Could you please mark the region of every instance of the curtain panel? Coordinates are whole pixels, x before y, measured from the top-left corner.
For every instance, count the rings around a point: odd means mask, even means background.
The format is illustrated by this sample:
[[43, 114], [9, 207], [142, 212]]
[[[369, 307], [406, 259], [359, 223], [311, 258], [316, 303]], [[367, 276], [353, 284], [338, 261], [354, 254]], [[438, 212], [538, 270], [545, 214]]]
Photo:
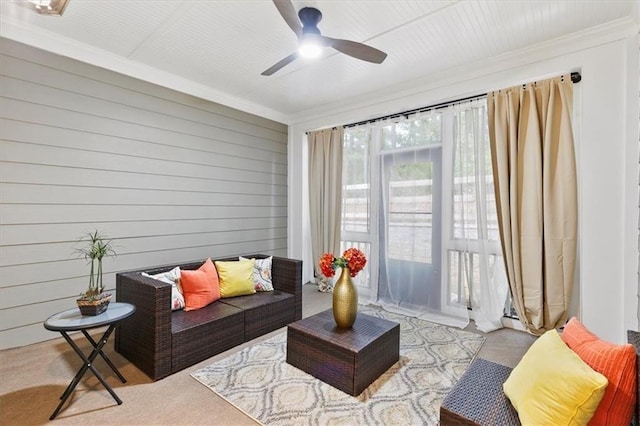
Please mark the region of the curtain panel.
[[325, 129], [308, 133], [309, 163], [309, 189], [310, 225], [312, 245], [312, 254], [314, 261], [314, 274], [317, 280], [320, 291], [331, 291], [332, 286], [322, 274], [318, 264], [321, 255], [325, 252], [331, 252], [339, 257], [341, 230], [342, 183], [342, 160], [344, 127], [340, 127], [333, 129]]
[[451, 247], [456, 249], [455, 254], [458, 258], [457, 270], [461, 271], [470, 293], [469, 298], [476, 326], [481, 331], [488, 332], [501, 328], [508, 291], [508, 287], [497, 227], [490, 149], [488, 134], [486, 99], [469, 103], [465, 103], [452, 107], [454, 111], [453, 163], [454, 175], [452, 179], [452, 211], [453, 231]]
[[567, 318], [574, 280], [576, 263], [577, 223], [577, 189], [574, 144], [571, 120], [573, 97], [573, 89], [570, 74], [555, 78], [489, 93], [487, 99], [492, 162], [501, 241], [513, 305], [521, 321], [531, 333], [539, 335], [550, 329], [562, 326]]

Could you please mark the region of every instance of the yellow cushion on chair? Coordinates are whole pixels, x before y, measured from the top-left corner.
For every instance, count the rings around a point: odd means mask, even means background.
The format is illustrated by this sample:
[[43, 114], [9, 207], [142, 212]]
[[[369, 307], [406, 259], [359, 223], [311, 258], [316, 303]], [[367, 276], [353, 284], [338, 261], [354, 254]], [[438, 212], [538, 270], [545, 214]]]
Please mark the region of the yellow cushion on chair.
[[585, 425], [594, 414], [603, 396], [608, 383], [607, 378], [590, 367], [564, 343], [556, 330], [550, 330], [537, 339], [525, 354], [503, 385], [503, 390], [515, 408], [523, 425]]

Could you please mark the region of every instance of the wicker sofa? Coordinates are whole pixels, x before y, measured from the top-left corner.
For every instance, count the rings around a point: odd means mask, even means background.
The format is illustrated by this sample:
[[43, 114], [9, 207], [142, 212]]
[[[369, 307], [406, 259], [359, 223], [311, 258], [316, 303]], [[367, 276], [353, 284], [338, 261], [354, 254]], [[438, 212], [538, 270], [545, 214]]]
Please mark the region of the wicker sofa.
[[[115, 350], [129, 360], [153, 380], [158, 380], [235, 346], [282, 327], [302, 318], [302, 261], [274, 256], [272, 262], [272, 279], [274, 291], [260, 292], [250, 295], [221, 299], [203, 308], [192, 311], [171, 311], [171, 285], [142, 275], [142, 271], [152, 275], [171, 270], [177, 266], [185, 270], [195, 270], [202, 264], [203, 260], [184, 264], [163, 266], [158, 268], [124, 272], [116, 274], [116, 301], [135, 304], [136, 314], [120, 323], [116, 330]], [[244, 256], [262, 259], [268, 256], [255, 254]], [[238, 260], [235, 257], [214, 260]]]
[[[477, 357], [444, 399], [440, 408], [440, 426], [457, 425], [521, 425], [518, 414], [504, 393], [502, 385], [510, 375], [512, 369]], [[636, 347], [636, 366], [640, 367], [640, 331], [627, 331], [628, 342]], [[633, 424], [638, 425], [640, 418], [640, 368], [637, 367], [636, 396], [636, 406], [634, 412], [635, 420]]]

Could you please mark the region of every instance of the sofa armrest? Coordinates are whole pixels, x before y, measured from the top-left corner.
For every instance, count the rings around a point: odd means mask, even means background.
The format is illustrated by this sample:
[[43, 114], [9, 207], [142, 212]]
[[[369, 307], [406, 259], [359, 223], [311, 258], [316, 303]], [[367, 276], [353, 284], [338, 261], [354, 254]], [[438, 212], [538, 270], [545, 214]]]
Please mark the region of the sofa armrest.
[[[294, 321], [302, 319], [302, 260], [273, 256], [272, 261], [272, 282], [275, 290], [293, 294], [295, 298], [295, 314]], [[243, 256], [243, 257], [262, 259], [268, 257], [267, 255], [259, 254]]]
[[274, 289], [294, 294], [295, 300], [295, 312], [294, 321], [302, 319], [302, 261], [300, 260], [273, 256], [272, 264], [272, 280], [274, 285]]
[[129, 360], [152, 379], [157, 380], [167, 376], [171, 373], [172, 362], [171, 357], [171, 285], [151, 278], [145, 277], [139, 272], [116, 273], [116, 301], [130, 303], [136, 306], [136, 314], [131, 317], [120, 322], [116, 330], [115, 349]]

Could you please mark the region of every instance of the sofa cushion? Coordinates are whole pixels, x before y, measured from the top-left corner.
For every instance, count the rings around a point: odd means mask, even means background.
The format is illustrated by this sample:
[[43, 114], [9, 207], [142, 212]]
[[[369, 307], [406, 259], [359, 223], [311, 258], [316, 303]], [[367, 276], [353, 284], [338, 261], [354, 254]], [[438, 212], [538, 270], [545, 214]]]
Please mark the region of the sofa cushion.
[[184, 310], [188, 311], [199, 309], [219, 299], [220, 299], [220, 290], [218, 276], [215, 267], [209, 257], [197, 270], [181, 270], [181, 285], [184, 293], [185, 301], [185, 306]]
[[283, 327], [295, 320], [295, 296], [289, 293], [274, 290], [273, 292], [258, 292], [253, 295], [221, 299], [220, 303], [228, 304], [243, 310], [244, 315], [245, 340], [249, 340], [281, 327]]
[[274, 290], [271, 277], [272, 261], [273, 257], [271, 256], [264, 259], [248, 259], [239, 255], [239, 260], [254, 260], [255, 262], [253, 272], [253, 277], [254, 287], [256, 291], [272, 291]]
[[236, 296], [252, 294], [256, 292], [253, 283], [253, 276], [254, 260], [248, 259], [240, 261], [216, 261], [215, 264], [220, 280], [220, 296], [223, 298], [236, 297]]
[[[171, 330], [172, 334], [180, 333], [190, 329], [199, 327], [207, 323], [214, 322], [218, 319], [227, 317], [242, 314], [242, 309], [223, 303], [220, 300], [194, 311], [189, 312], [185, 311], [177, 311], [172, 313], [171, 318]], [[237, 316], [235, 319], [242, 323], [242, 316]]]
[[185, 308], [185, 303], [184, 298], [180, 284], [181, 272], [179, 267], [176, 267], [168, 271], [151, 275], [145, 272], [140, 273], [144, 276], [164, 282], [172, 285], [171, 296], [171, 310], [179, 310]]
[[601, 340], [583, 325], [577, 318], [573, 317], [565, 326], [562, 336], [563, 341], [585, 362], [592, 368], [607, 377], [609, 382], [602, 400], [589, 424], [594, 425], [627, 425], [631, 423], [636, 397], [635, 393], [636, 387], [636, 357], [635, 348], [630, 344], [618, 345]]
[[516, 410], [522, 423], [534, 425], [586, 424], [592, 417], [604, 394], [608, 382], [605, 376], [595, 371], [590, 367], [564, 343], [556, 330], [549, 330], [536, 340], [522, 358], [503, 385], [504, 391]]
[[171, 356], [172, 372], [180, 370], [240, 344], [244, 342], [244, 312], [240, 309], [222, 303], [217, 301], [200, 309], [188, 312], [184, 311], [177, 311], [172, 314], [171, 329], [172, 333], [171, 342]]
[[292, 299], [295, 297], [289, 293], [274, 290], [273, 292], [258, 292], [252, 295], [247, 295], [221, 300], [221, 302], [245, 310], [249, 310], [274, 303], [281, 300]]

